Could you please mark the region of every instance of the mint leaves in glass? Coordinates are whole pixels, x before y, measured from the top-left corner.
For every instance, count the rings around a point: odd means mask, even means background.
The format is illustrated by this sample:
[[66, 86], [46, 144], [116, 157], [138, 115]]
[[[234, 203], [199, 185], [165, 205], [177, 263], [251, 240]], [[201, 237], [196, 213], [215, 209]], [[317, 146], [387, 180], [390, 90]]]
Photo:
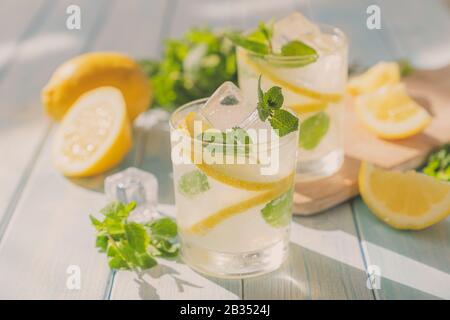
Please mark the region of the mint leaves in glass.
[[[238, 78], [240, 88], [248, 101], [258, 103], [262, 97], [253, 89], [260, 82], [262, 91], [281, 90], [284, 96], [283, 107], [275, 113], [280, 113], [284, 110], [290, 110], [296, 113], [300, 121], [300, 137], [298, 143], [299, 151], [297, 173], [297, 179], [302, 180], [318, 179], [332, 174], [339, 170], [343, 161], [343, 148], [341, 119], [343, 111], [343, 99], [347, 76], [347, 41], [345, 35], [334, 27], [316, 24], [299, 13], [296, 12], [278, 21], [261, 23], [252, 30], [245, 32], [227, 34], [237, 48]], [[261, 108], [259, 116], [268, 117], [267, 109]], [[278, 126], [276, 115], [272, 125]]]

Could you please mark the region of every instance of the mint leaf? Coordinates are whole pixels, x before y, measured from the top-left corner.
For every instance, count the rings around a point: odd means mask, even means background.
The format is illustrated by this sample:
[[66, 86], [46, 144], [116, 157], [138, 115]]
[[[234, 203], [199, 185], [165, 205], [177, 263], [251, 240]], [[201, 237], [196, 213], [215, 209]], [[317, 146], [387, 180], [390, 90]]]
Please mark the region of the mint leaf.
[[106, 253], [110, 268], [118, 270], [122, 269], [133, 270], [141, 270], [150, 268], [156, 265], [157, 262], [154, 256], [169, 257], [173, 257], [177, 255], [179, 251], [178, 244], [175, 242], [177, 234], [177, 226], [171, 219], [167, 218], [158, 219], [146, 224], [127, 221], [129, 214], [135, 207], [135, 203], [125, 204], [115, 202], [105, 207], [101, 212], [106, 217], [101, 221], [92, 216], [89, 217], [96, 230], [96, 246], [100, 252]]
[[300, 128], [299, 146], [306, 150], [312, 150], [317, 146], [328, 131], [329, 127], [329, 116], [324, 112], [320, 112], [303, 121]]
[[145, 252], [149, 243], [149, 238], [145, 229], [142, 225], [134, 222], [130, 222], [130, 223], [125, 224], [125, 234], [129, 244], [131, 248], [132, 248], [136, 251], [141, 253]]
[[266, 104], [269, 109], [279, 109], [283, 106], [284, 98], [282, 94], [281, 87], [275, 86], [269, 89], [264, 95], [264, 100], [265, 106]]
[[128, 265], [124, 259], [117, 255], [118, 256], [115, 256], [110, 259], [109, 258], [108, 264], [110, 268], [115, 270], [124, 269], [128, 268]]
[[180, 193], [188, 197], [192, 197], [201, 193], [206, 192], [210, 188], [207, 176], [202, 172], [198, 170], [194, 170], [189, 172], [182, 175], [178, 182], [178, 189]]
[[228, 34], [227, 32], [227, 37], [236, 45], [244, 48], [255, 53], [264, 55], [269, 53], [269, 48], [267, 44], [262, 43], [258, 41], [252, 40], [236, 32], [229, 32]]
[[137, 255], [138, 264], [141, 269], [149, 269], [157, 265], [157, 263], [156, 259], [149, 254], [147, 253], [142, 253]]
[[177, 236], [177, 226], [175, 222], [171, 219], [166, 217], [153, 221], [147, 225], [150, 227], [152, 237], [163, 239], [169, 239], [173, 238]]
[[290, 223], [292, 211], [293, 193], [293, 187], [291, 189], [277, 198], [269, 202], [261, 211], [262, 217], [267, 223], [273, 227], [278, 228], [286, 226]]
[[108, 243], [108, 239], [106, 235], [98, 235], [96, 239], [96, 247], [99, 248], [100, 252], [105, 252], [107, 251]]
[[276, 86], [272, 87], [265, 93], [261, 90], [261, 74], [258, 80], [258, 98], [257, 109], [260, 120], [265, 122], [268, 118], [272, 127], [280, 137], [281, 137], [291, 132], [298, 130], [298, 118], [289, 112], [281, 109], [284, 101], [281, 88]]
[[273, 129], [274, 129], [280, 138], [294, 131], [298, 130], [299, 123], [298, 118], [289, 112], [285, 110], [281, 109], [275, 109], [270, 119], [269, 120]]
[[314, 58], [312, 62], [316, 61], [318, 57], [317, 52], [315, 49], [298, 40], [294, 40], [289, 42], [282, 46], [281, 51], [281, 55], [284, 56], [294, 56], [298, 57], [305, 56], [310, 56]]

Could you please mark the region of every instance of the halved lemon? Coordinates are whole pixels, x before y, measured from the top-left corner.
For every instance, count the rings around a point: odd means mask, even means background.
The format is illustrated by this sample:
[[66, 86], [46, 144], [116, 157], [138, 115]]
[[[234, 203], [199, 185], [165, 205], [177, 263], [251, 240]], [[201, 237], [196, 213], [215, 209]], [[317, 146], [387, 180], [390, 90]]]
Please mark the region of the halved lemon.
[[349, 80], [347, 87], [347, 90], [351, 95], [356, 96], [363, 94], [371, 93], [386, 85], [391, 84], [395, 84], [399, 83], [401, 77], [400, 74], [400, 70], [398, 64], [394, 62], [380, 62], [366, 71], [366, 72]]
[[362, 197], [367, 205], [376, 216], [386, 223], [397, 229], [423, 229], [432, 225], [442, 220], [450, 214], [450, 183], [438, 180], [432, 177], [412, 171], [406, 172], [389, 171], [378, 168], [369, 163], [363, 162], [359, 172], [359, 187]]
[[117, 88], [121, 91], [126, 102], [127, 113], [131, 121], [149, 107], [152, 97], [152, 90], [150, 82], [140, 66], [136, 61], [124, 54], [113, 52], [90, 52], [71, 59], [62, 64], [56, 69], [48, 83], [42, 90], [42, 100], [46, 113], [59, 122], [72, 104], [83, 94], [98, 87], [109, 86]]
[[132, 136], [124, 99], [120, 91], [112, 87], [101, 87], [83, 94], [68, 111], [56, 133], [53, 152], [53, 160], [58, 169], [67, 176], [80, 177], [94, 175], [109, 170], [120, 162], [131, 148], [132, 144]]
[[426, 110], [414, 101], [408, 94], [404, 85], [400, 83], [393, 85], [387, 85], [372, 93], [360, 96], [355, 99], [355, 107], [356, 113], [364, 125], [373, 131], [380, 137], [386, 139], [400, 139], [412, 136], [420, 132], [426, 128], [431, 121], [431, 117]]

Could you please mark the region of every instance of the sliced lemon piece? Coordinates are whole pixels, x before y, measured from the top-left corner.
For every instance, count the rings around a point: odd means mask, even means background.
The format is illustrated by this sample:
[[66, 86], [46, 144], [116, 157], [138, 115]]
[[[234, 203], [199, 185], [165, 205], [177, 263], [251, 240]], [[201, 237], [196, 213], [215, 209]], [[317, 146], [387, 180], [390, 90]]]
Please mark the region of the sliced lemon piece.
[[374, 214], [386, 223], [398, 229], [422, 229], [430, 226], [442, 220], [450, 214], [450, 183], [438, 180], [432, 177], [412, 171], [404, 173], [400, 172], [383, 170], [363, 161], [359, 173], [359, 188], [364, 201]]
[[399, 83], [401, 77], [400, 74], [400, 69], [397, 63], [393, 62], [380, 62], [366, 71], [366, 72], [349, 80], [347, 87], [347, 91], [354, 96], [373, 92], [382, 87], [389, 84], [395, 84]]
[[225, 220], [233, 216], [243, 212], [253, 207], [269, 202], [269, 201], [278, 197], [289, 190], [292, 186], [294, 177], [294, 172], [292, 174], [280, 180], [278, 184], [271, 190], [263, 192], [256, 196], [227, 207], [220, 210], [210, 215], [206, 218], [196, 223], [187, 229], [186, 228], [185, 232], [197, 235], [203, 235], [216, 226]]
[[101, 87], [83, 94], [68, 111], [56, 133], [53, 152], [53, 159], [56, 166], [67, 176], [80, 177], [94, 175], [110, 169], [119, 163], [131, 148], [132, 144], [131, 130], [126, 110], [124, 98], [119, 90], [112, 87]]
[[285, 80], [278, 76], [273, 72], [269, 70], [260, 64], [247, 57], [245, 60], [248, 65], [254, 69], [256, 73], [271, 80], [275, 84], [279, 85], [283, 88], [291, 91], [299, 95], [307, 97], [325, 102], [337, 103], [342, 99], [342, 95], [338, 93], [328, 93], [320, 92], [304, 87], [299, 86], [291, 83]]
[[289, 108], [293, 111], [298, 114], [301, 114], [313, 112], [317, 112], [325, 110], [328, 106], [329, 105], [325, 102], [321, 101], [316, 101], [318, 102], [313, 102], [301, 104], [290, 105]]
[[412, 136], [424, 130], [431, 121], [431, 117], [426, 110], [410, 98], [403, 84], [396, 84], [383, 87], [375, 92], [357, 97], [355, 101], [355, 107], [356, 113], [364, 125], [380, 137], [386, 139], [400, 139]]

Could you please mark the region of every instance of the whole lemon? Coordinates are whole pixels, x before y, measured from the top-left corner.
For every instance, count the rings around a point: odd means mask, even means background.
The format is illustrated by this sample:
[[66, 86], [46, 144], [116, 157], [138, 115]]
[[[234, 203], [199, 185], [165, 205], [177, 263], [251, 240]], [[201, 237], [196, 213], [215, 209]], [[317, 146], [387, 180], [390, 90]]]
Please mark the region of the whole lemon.
[[128, 118], [133, 121], [139, 114], [147, 109], [150, 104], [152, 97], [151, 83], [137, 62], [128, 56], [120, 53], [110, 52], [94, 52], [81, 55], [65, 62], [57, 68], [51, 77], [47, 85], [42, 89], [42, 101], [46, 112], [57, 121], [61, 120], [67, 111], [82, 94], [98, 87], [107, 86], [111, 86], [120, 90], [124, 97], [127, 109]]

